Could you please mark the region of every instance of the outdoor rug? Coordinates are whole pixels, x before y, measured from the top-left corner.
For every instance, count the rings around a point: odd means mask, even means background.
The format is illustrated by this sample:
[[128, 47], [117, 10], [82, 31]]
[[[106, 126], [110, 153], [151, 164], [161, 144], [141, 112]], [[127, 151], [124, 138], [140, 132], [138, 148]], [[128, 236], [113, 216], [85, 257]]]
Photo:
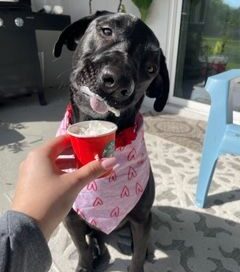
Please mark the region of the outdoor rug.
[[[155, 251], [152, 259], [145, 264], [145, 272], [240, 272], [240, 158], [231, 156], [224, 156], [219, 161], [213, 179], [205, 209], [197, 209], [194, 203], [201, 149], [205, 126], [205, 122], [169, 115], [155, 115], [150, 113], [145, 115], [145, 125], [146, 129], [145, 138], [156, 183], [156, 196], [153, 208], [152, 245]], [[50, 243], [53, 259], [52, 272], [73, 272], [77, 263], [77, 255], [76, 250], [69, 236], [62, 225], [55, 231]], [[110, 263], [105, 270], [111, 272], [126, 271], [130, 263], [131, 256], [120, 253], [117, 243], [121, 237], [128, 236], [128, 229], [124, 229], [125, 233], [114, 232], [110, 237], [108, 247], [111, 257]]]

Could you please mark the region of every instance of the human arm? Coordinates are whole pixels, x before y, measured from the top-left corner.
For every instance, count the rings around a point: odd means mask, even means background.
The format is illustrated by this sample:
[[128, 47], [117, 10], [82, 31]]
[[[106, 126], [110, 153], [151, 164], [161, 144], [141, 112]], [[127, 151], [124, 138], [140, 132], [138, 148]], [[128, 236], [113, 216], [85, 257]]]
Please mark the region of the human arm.
[[0, 218], [0, 272], [13, 272], [17, 271], [22, 272], [39, 272], [48, 271], [51, 264], [51, 256], [46, 240], [34, 219], [22, 213], [10, 210], [4, 213]]

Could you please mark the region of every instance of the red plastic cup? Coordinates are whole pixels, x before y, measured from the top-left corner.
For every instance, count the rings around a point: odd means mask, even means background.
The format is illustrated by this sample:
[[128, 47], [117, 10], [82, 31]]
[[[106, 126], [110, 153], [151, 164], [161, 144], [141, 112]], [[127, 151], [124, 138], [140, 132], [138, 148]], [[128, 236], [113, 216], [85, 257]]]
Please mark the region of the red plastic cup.
[[[86, 164], [91, 161], [95, 160], [97, 158], [101, 159], [102, 158], [111, 157], [115, 150], [115, 139], [117, 127], [115, 124], [107, 121], [100, 121], [93, 120], [89, 121], [85, 121], [74, 124], [69, 126], [67, 131], [70, 136], [72, 147], [76, 157], [79, 167]], [[99, 127], [99, 123], [105, 130], [101, 132], [94, 132], [89, 135], [87, 135], [86, 131], [83, 135], [83, 131], [87, 129], [90, 126], [95, 128]]]

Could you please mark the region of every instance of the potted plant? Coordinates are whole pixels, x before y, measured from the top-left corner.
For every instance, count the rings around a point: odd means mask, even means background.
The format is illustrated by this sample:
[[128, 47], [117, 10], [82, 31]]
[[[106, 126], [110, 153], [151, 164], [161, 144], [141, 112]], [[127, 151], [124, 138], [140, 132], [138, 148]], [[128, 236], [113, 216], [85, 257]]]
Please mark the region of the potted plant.
[[206, 78], [210, 75], [211, 75], [223, 72], [227, 69], [226, 68], [229, 58], [225, 55], [224, 56], [225, 48], [227, 43], [227, 39], [224, 37], [221, 39], [217, 40], [213, 46], [211, 46], [207, 43], [204, 43], [203, 47], [202, 48], [202, 54], [199, 58], [199, 59], [203, 66], [202, 67], [202, 73]]
[[[149, 9], [151, 5], [153, 0], [132, 0], [133, 3], [137, 6], [139, 10], [141, 15], [141, 19], [145, 21], [147, 17]], [[119, 0], [119, 3], [117, 11], [120, 12], [126, 12], [126, 10], [125, 5], [124, 5], [122, 0]], [[89, 12], [91, 15], [92, 11], [92, 0], [89, 0]]]
[[228, 61], [229, 58], [228, 57], [224, 55], [225, 47], [228, 39], [224, 38], [223, 39], [217, 40], [212, 50], [212, 55], [208, 57], [208, 62], [212, 69], [213, 69], [218, 73], [225, 71]]

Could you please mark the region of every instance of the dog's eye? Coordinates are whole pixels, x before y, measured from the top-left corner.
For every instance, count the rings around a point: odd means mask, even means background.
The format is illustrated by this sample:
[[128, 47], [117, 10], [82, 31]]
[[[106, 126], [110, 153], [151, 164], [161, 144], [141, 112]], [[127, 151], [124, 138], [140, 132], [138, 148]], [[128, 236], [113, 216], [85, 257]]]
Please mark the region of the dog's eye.
[[156, 72], [156, 67], [154, 65], [151, 65], [147, 66], [147, 69], [148, 73], [152, 74]]
[[107, 27], [103, 27], [102, 29], [102, 33], [106, 36], [111, 36], [112, 34], [112, 30], [111, 29]]

